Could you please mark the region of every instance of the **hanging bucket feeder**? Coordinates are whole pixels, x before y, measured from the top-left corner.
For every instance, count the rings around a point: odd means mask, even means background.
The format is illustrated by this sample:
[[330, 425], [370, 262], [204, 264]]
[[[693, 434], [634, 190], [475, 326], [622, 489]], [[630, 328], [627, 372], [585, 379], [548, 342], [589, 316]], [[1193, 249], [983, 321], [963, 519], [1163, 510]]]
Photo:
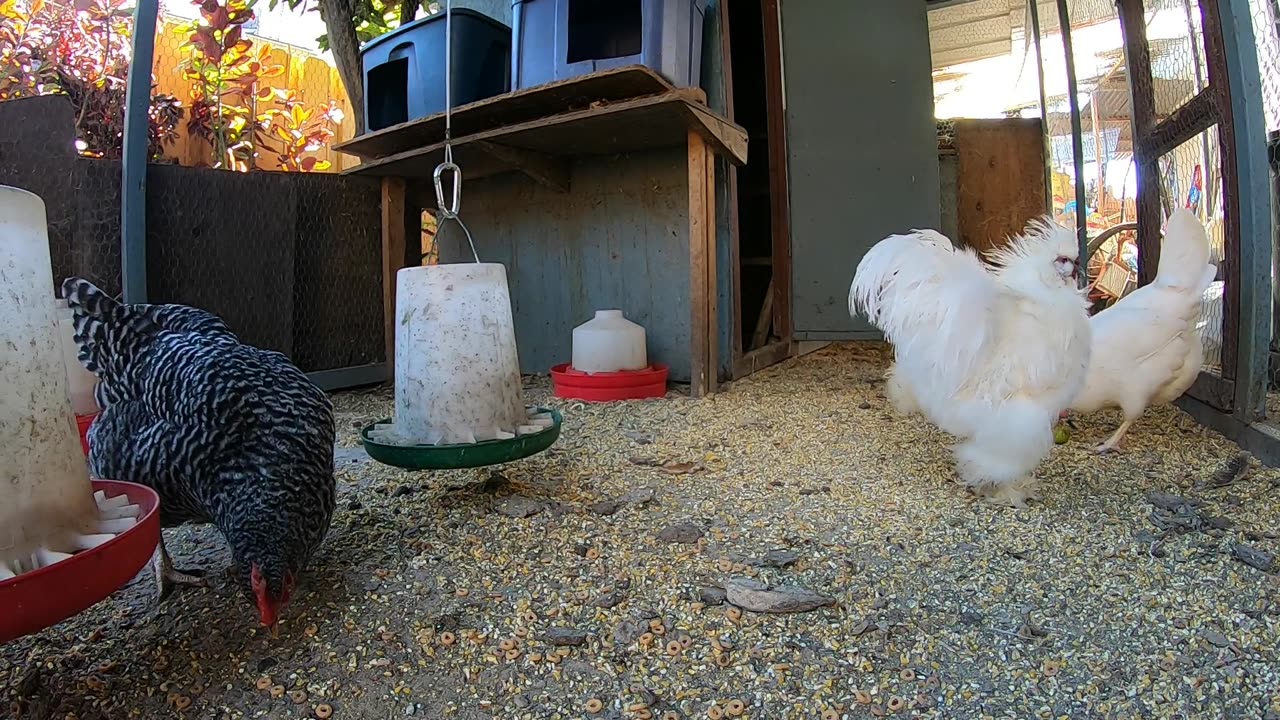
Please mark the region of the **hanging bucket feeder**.
[[[0, 266], [5, 268], [4, 285], [10, 301], [0, 305], [0, 413], [0, 518], [0, 642], [46, 627], [96, 603], [127, 582], [148, 561], [158, 544], [157, 496], [146, 488], [90, 482], [86, 460], [77, 432], [58, 316], [49, 289], [52, 273], [44, 203], [37, 196], [16, 188], [0, 186]], [[108, 499], [106, 489], [117, 491]]]
[[371, 457], [384, 463], [411, 469], [436, 469], [477, 467], [515, 460], [546, 450], [557, 439], [562, 421], [559, 413], [541, 408], [525, 408], [510, 300], [504, 265], [489, 262], [404, 268], [397, 273], [395, 392], [395, 417], [363, 428], [362, 439]]
[[[403, 268], [397, 273], [395, 329], [395, 418], [363, 428], [362, 439], [367, 452], [377, 461], [409, 469], [434, 469], [480, 467], [524, 458], [549, 448], [559, 436], [562, 420], [558, 412], [524, 406], [509, 288], [503, 264], [481, 263], [469, 230], [460, 217], [462, 174], [452, 155], [452, 0], [445, 0], [445, 115], [444, 158], [433, 174], [440, 229], [451, 220], [463, 231], [476, 263]], [[451, 176], [451, 197], [446, 202], [445, 177]]]

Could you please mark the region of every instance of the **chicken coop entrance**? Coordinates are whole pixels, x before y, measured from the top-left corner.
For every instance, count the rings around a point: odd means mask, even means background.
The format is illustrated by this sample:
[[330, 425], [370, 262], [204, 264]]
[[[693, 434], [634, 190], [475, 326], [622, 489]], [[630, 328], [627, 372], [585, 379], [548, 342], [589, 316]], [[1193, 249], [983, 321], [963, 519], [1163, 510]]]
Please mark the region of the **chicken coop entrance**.
[[732, 193], [731, 223], [736, 237], [734, 269], [733, 377], [739, 377], [788, 353], [791, 339], [789, 230], [785, 124], [782, 90], [781, 40], [777, 0], [749, 0], [720, 3], [722, 35], [726, 49], [726, 78], [729, 116], [749, 132], [748, 164], [730, 171]]

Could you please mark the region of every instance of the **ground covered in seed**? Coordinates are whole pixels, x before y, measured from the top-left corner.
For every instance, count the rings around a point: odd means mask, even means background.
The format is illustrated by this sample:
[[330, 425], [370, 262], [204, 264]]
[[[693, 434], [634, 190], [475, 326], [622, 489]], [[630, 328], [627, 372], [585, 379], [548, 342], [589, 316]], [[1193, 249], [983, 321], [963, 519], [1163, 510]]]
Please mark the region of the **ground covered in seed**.
[[[1109, 414], [1078, 421], [1074, 438], [1043, 464], [1044, 502], [1021, 511], [978, 503], [954, 483], [947, 437], [918, 420], [893, 417], [883, 396], [881, 347], [848, 345], [775, 367], [702, 402], [674, 394], [661, 401], [592, 406], [550, 399], [546, 381], [532, 381], [526, 396], [564, 411], [564, 433], [553, 450], [527, 461], [484, 471], [406, 472], [372, 463], [358, 449], [357, 427], [390, 414], [388, 390], [338, 394], [340, 507], [325, 547], [299, 588], [277, 641], [258, 631], [250, 603], [215, 581], [215, 590], [181, 589], [157, 611], [149, 575], [68, 623], [0, 648], [0, 716], [41, 717], [360, 718], [753, 718], [1256, 718], [1280, 716], [1280, 619], [1273, 554], [1280, 550], [1280, 474], [1239, 457], [1238, 449], [1172, 408], [1153, 411], [1129, 434], [1127, 453], [1107, 458], [1089, 453], [1115, 426]], [[220, 538], [208, 527], [170, 531], [177, 565], [205, 568], [216, 580], [227, 559]], [[807, 608], [802, 612], [770, 615], [725, 602], [757, 608]]]

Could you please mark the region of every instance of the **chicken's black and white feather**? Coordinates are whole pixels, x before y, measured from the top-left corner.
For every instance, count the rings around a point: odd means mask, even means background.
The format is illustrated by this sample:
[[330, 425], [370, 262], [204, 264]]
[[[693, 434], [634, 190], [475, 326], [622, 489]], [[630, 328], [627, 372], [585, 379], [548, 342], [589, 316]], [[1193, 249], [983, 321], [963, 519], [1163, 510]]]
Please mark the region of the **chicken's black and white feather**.
[[103, 411], [90, 430], [90, 472], [97, 477], [132, 481], [152, 487], [161, 496], [161, 521], [166, 527], [188, 522], [212, 522], [224, 533], [243, 584], [251, 566], [258, 565], [268, 585], [278, 592], [287, 574], [295, 577], [319, 547], [329, 527], [335, 504], [333, 409], [328, 397], [283, 354], [242, 344], [218, 316], [182, 305], [134, 305], [119, 303], [85, 280], [73, 278], [64, 281], [63, 294], [74, 313], [75, 335], [82, 364], [100, 378], [95, 394]]

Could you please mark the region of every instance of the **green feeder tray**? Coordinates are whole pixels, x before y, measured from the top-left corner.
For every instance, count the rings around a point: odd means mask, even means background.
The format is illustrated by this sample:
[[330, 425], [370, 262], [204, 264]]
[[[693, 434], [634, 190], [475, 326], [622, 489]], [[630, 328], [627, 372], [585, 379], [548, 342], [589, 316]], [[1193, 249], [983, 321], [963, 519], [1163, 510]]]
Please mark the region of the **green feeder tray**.
[[370, 457], [379, 462], [401, 468], [415, 470], [438, 470], [476, 468], [506, 463], [532, 456], [551, 447], [559, 437], [563, 418], [558, 410], [540, 407], [534, 412], [551, 414], [554, 425], [537, 433], [517, 436], [510, 439], [498, 439], [466, 444], [434, 445], [396, 445], [378, 442], [370, 439], [370, 433], [376, 425], [391, 422], [390, 418], [380, 420], [363, 428], [361, 434], [363, 444]]

